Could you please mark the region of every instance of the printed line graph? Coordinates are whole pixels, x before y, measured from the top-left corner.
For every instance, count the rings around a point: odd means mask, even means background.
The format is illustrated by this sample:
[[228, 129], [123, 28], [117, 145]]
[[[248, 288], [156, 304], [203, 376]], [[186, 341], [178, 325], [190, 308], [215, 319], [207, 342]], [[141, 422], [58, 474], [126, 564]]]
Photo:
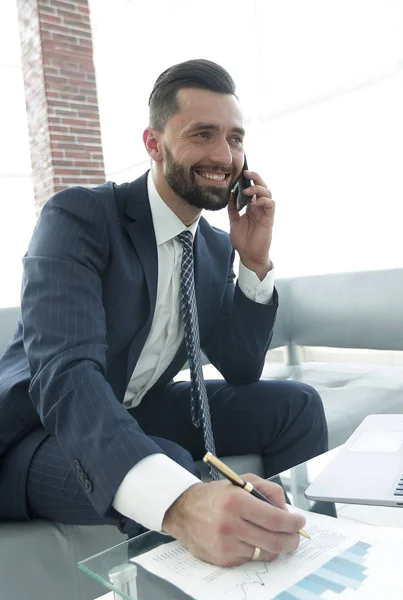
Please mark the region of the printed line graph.
[[234, 587], [225, 590], [225, 594], [227, 594], [229, 599], [234, 600], [247, 600], [248, 597], [253, 597], [255, 594], [255, 590], [256, 586], [261, 587], [265, 586], [264, 576], [268, 574], [270, 569], [270, 564], [266, 562], [261, 562], [259, 568], [257, 568], [258, 563], [254, 563], [256, 567], [245, 567], [244, 572], [245, 578]]
[[[401, 597], [402, 589], [402, 583], [396, 579], [396, 575], [399, 571], [399, 561], [397, 556], [385, 555], [385, 549], [373, 544], [368, 541], [360, 540], [352, 544], [317, 568], [312, 572], [303, 577], [283, 591], [275, 593], [272, 586], [275, 563], [250, 564], [243, 569], [239, 582], [234, 586], [225, 588], [223, 597], [233, 600], [253, 600], [257, 599], [290, 600], [368, 600], [382, 597], [393, 598]], [[379, 569], [382, 562], [383, 568]]]
[[167, 579], [190, 596], [199, 600], [371, 600], [403, 598], [403, 580], [400, 576], [401, 570], [401, 546], [383, 534], [379, 535], [364, 527], [366, 535], [348, 536], [343, 533], [346, 526], [336, 522], [332, 528], [322, 528], [314, 524], [307, 530], [311, 537], [311, 541], [302, 540], [297, 550], [287, 555], [281, 555], [271, 563], [253, 561], [226, 569], [201, 561], [193, 556], [178, 541], [170, 542], [164, 547], [159, 547], [135, 559], [136, 563], [162, 578]]

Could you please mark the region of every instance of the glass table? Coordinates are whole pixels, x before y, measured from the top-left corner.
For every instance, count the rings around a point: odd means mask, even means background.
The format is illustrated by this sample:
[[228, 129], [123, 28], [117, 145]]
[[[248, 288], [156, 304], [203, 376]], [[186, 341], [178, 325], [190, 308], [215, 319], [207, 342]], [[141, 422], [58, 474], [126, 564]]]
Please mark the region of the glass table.
[[[114, 598], [118, 600], [122, 598], [126, 600], [191, 600], [191, 597], [168, 582], [157, 577], [129, 561], [131, 559], [158, 546], [173, 541], [172, 537], [154, 531], [150, 531], [86, 559], [77, 564], [80, 569], [114, 592]], [[336, 510], [344, 506], [325, 502], [311, 502], [305, 498], [304, 491], [323, 468], [339, 452], [337, 448], [297, 466], [270, 479], [279, 482], [279, 478], [292, 504], [306, 510], [336, 516]], [[365, 507], [355, 506], [354, 508], [359, 510]], [[383, 510], [383, 507], [371, 507]], [[403, 526], [402, 518], [399, 526]]]

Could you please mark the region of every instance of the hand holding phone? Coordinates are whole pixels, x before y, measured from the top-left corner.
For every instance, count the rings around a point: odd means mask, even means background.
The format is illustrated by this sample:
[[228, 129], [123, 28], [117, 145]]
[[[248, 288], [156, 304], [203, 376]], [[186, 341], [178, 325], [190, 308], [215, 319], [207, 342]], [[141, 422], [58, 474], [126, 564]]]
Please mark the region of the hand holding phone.
[[237, 183], [234, 188], [234, 192], [236, 208], [238, 212], [243, 208], [251, 201], [253, 196], [249, 196], [243, 193], [243, 190], [251, 186], [252, 185], [252, 181], [244, 176], [244, 170], [248, 170], [247, 162], [245, 157], [244, 163], [241, 175]]

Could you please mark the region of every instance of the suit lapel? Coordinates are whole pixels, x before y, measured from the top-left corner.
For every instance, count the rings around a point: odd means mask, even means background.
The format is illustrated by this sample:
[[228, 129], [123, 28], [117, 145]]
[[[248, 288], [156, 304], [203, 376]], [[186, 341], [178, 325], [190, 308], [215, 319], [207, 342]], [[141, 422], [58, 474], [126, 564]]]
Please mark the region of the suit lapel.
[[157, 291], [158, 263], [157, 248], [152, 218], [147, 189], [147, 174], [146, 174], [129, 185], [129, 194], [126, 211], [131, 220], [127, 225], [127, 231], [138, 255], [144, 271], [150, 298], [152, 308], [154, 311]]
[[158, 258], [156, 242], [147, 188], [147, 173], [129, 185], [127, 206], [126, 210], [129, 220], [126, 228], [142, 266], [147, 286], [150, 308], [148, 317], [140, 331], [130, 346], [128, 364], [128, 376], [131, 376], [136, 361], [144, 345], [151, 327], [155, 309], [156, 301], [158, 278]]

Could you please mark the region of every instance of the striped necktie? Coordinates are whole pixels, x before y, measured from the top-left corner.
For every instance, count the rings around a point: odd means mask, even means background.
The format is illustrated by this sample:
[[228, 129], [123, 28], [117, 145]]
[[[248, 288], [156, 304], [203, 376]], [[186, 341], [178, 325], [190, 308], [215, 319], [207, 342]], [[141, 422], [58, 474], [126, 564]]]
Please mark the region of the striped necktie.
[[[191, 376], [191, 387], [190, 391], [191, 401], [191, 415], [193, 424], [197, 427], [202, 426], [205, 449], [215, 455], [215, 447], [212, 429], [209, 405], [202, 369], [198, 315], [195, 295], [193, 245], [193, 236], [191, 231], [186, 230], [177, 236], [183, 248], [181, 267], [180, 300], [181, 313], [184, 325], [185, 340]], [[209, 471], [211, 479], [218, 479], [216, 472], [209, 464]]]

